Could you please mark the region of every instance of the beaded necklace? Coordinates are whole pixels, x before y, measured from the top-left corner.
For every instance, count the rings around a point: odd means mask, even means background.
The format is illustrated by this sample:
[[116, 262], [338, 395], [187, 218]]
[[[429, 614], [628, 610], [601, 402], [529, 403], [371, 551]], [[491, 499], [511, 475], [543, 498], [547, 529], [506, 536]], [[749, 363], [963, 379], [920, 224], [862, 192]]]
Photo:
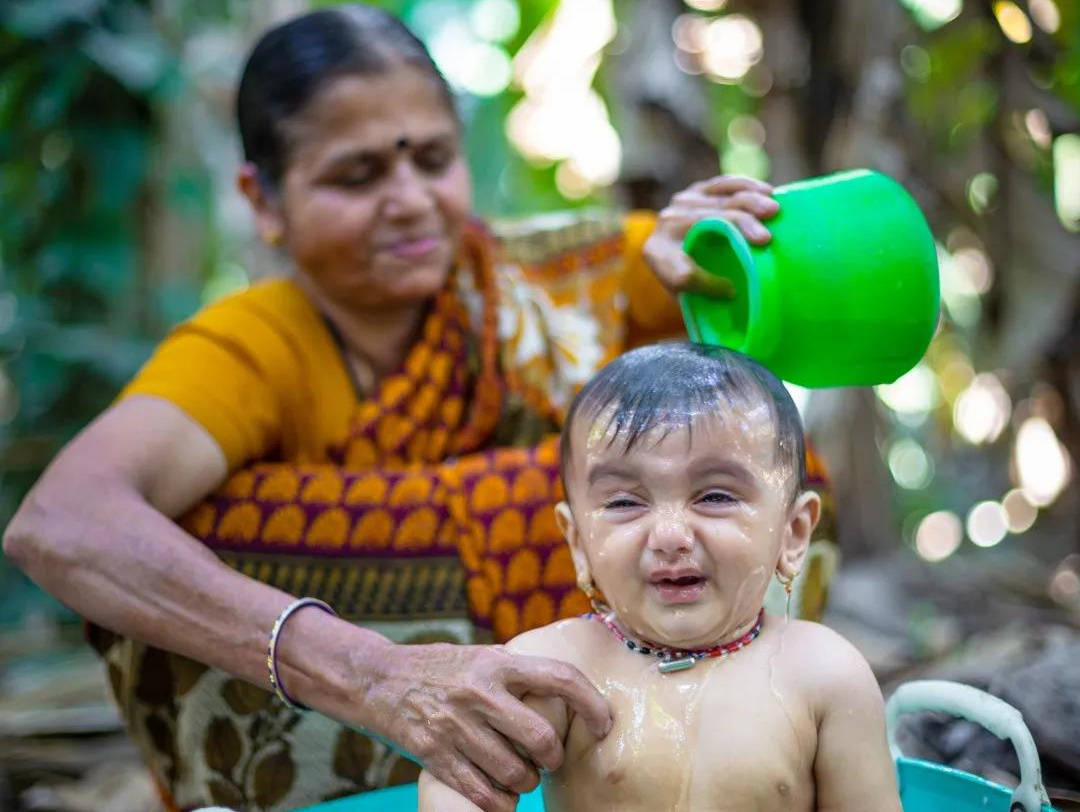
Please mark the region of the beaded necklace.
[[764, 610], [762, 608], [753, 627], [737, 639], [700, 650], [686, 650], [662, 646], [650, 643], [646, 644], [640, 643], [628, 637], [614, 622], [614, 611], [606, 614], [589, 613], [588, 617], [595, 618], [605, 625], [628, 649], [637, 653], [659, 658], [658, 669], [661, 673], [671, 673], [691, 668], [700, 660], [715, 658], [723, 658], [740, 650], [751, 643], [761, 633], [764, 617]]

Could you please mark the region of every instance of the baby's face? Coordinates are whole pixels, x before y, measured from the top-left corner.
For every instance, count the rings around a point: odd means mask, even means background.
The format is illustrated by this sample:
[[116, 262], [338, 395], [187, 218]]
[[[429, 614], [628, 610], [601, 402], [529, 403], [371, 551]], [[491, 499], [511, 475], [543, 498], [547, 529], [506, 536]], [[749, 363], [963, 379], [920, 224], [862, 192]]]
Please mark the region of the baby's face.
[[580, 572], [584, 566], [629, 631], [654, 642], [682, 648], [704, 647], [729, 638], [734, 631], [755, 620], [789, 531], [790, 471], [777, 461], [775, 425], [765, 405], [745, 412], [729, 411], [721, 417], [696, 417], [689, 428], [674, 428], [664, 437], [659, 430], [641, 438], [629, 453], [619, 439], [609, 445], [603, 421], [575, 420], [567, 482], [573, 524], [567, 533]]

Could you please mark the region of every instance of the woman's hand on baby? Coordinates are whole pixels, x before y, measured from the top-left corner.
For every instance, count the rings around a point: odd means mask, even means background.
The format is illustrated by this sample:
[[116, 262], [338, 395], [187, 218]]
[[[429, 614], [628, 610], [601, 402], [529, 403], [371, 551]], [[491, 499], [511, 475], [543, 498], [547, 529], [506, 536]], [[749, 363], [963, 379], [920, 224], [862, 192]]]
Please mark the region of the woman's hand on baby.
[[644, 259], [663, 284], [674, 292], [688, 290], [707, 293], [711, 290], [709, 274], [697, 266], [682, 250], [683, 240], [690, 227], [700, 220], [707, 218], [723, 218], [737, 227], [751, 244], [767, 244], [772, 237], [762, 222], [778, 213], [779, 205], [771, 196], [773, 188], [770, 184], [747, 177], [722, 175], [696, 183], [674, 195], [668, 206], [659, 212], [656, 225], [643, 250]]
[[375, 672], [363, 701], [371, 716], [368, 729], [407, 750], [436, 777], [486, 811], [514, 809], [518, 795], [536, 787], [539, 777], [535, 765], [552, 771], [562, 765], [563, 743], [549, 721], [520, 701], [525, 694], [562, 698], [599, 739], [609, 731], [612, 719], [606, 700], [578, 670], [562, 661], [512, 654], [500, 646], [388, 645], [373, 665]]

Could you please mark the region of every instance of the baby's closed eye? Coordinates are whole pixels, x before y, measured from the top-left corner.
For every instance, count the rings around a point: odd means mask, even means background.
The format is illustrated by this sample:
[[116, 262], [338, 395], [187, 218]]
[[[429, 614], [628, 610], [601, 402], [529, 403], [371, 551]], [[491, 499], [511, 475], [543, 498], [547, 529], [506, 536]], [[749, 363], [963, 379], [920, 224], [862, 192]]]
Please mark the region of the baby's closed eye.
[[719, 490], [709, 490], [700, 497], [701, 502], [713, 504], [722, 504], [733, 503], [738, 501], [736, 497], [729, 493]]
[[619, 496], [606, 501], [604, 505], [605, 509], [615, 510], [632, 508], [640, 506], [640, 502], [630, 497], [623, 496]]

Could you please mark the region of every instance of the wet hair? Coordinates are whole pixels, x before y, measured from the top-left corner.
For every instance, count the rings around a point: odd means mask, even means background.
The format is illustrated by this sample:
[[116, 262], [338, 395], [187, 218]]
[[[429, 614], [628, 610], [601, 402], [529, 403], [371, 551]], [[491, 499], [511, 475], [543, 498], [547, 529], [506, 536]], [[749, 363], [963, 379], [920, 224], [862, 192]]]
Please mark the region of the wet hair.
[[435, 82], [450, 114], [457, 118], [452, 92], [423, 44], [400, 20], [382, 9], [362, 4], [348, 4], [304, 14], [267, 31], [252, 49], [244, 68], [237, 93], [236, 112], [245, 160], [254, 164], [262, 182], [273, 188], [279, 182], [287, 164], [287, 143], [284, 126], [303, 109], [330, 80], [346, 75], [380, 75], [403, 63], [418, 68]]
[[728, 349], [682, 342], [645, 346], [622, 355], [599, 371], [583, 388], [570, 406], [561, 436], [560, 471], [566, 493], [566, 473], [571, 454], [571, 433], [575, 419], [604, 420], [609, 446], [618, 442], [627, 453], [655, 429], [661, 429], [663, 437], [673, 429], [691, 428], [697, 416], [768, 405], [776, 432], [776, 463], [791, 472], [791, 499], [803, 490], [806, 479], [805, 442], [800, 415], [786, 388], [772, 372], [743, 354]]

